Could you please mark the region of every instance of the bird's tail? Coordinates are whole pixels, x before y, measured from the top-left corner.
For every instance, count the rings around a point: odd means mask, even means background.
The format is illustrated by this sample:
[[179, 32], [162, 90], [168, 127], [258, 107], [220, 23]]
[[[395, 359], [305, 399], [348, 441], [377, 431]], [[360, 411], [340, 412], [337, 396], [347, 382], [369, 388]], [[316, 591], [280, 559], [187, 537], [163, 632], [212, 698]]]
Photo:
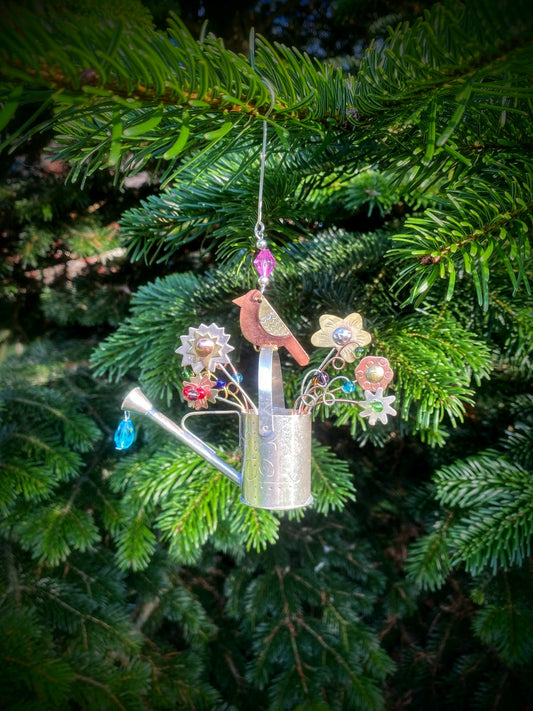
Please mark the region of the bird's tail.
[[305, 366], [309, 364], [309, 357], [304, 349], [297, 340], [293, 337], [286, 345], [287, 349], [292, 356], [300, 366]]

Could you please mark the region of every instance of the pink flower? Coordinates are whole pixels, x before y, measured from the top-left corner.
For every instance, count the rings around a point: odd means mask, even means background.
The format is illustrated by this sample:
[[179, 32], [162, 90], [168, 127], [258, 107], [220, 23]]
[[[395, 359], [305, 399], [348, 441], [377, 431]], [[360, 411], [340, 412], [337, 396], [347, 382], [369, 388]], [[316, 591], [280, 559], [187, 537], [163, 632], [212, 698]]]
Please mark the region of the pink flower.
[[393, 372], [387, 359], [383, 357], [369, 356], [363, 358], [355, 370], [355, 377], [362, 388], [366, 391], [376, 392], [380, 388], [385, 389], [393, 377]]

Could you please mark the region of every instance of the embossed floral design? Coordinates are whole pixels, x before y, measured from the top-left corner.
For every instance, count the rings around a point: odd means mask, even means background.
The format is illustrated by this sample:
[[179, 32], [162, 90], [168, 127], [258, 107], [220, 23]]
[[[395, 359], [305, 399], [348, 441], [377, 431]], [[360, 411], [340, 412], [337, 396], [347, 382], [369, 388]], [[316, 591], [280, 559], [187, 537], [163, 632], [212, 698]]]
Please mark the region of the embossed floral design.
[[190, 378], [190, 381], [184, 381], [183, 386], [182, 393], [189, 406], [196, 410], [208, 408], [208, 402], [214, 403], [216, 399], [216, 392], [213, 392], [214, 383], [210, 379], [208, 375], [197, 375]]
[[355, 370], [355, 376], [360, 386], [366, 391], [376, 392], [380, 388], [385, 389], [393, 377], [393, 372], [387, 359], [383, 357], [369, 356], [362, 359]]
[[375, 393], [368, 390], [365, 391], [365, 400], [356, 402], [364, 409], [360, 412], [361, 417], [369, 417], [369, 425], [374, 425], [378, 419], [384, 424], [388, 422], [388, 415], [396, 416], [397, 412], [391, 405], [396, 399], [394, 396], [383, 396], [383, 387], [378, 387]]
[[219, 363], [223, 365], [229, 362], [228, 353], [234, 348], [228, 344], [229, 336], [225, 333], [223, 328], [220, 328], [213, 323], [208, 326], [201, 324], [198, 328], [190, 327], [188, 334], [180, 337], [183, 344], [174, 351], [182, 356], [182, 367], [191, 366], [195, 373], [200, 373], [203, 369], [213, 372]]
[[371, 341], [371, 334], [363, 330], [363, 321], [360, 314], [354, 312], [343, 318], [332, 315], [322, 315], [319, 320], [320, 326], [320, 330], [314, 333], [310, 340], [312, 344], [319, 347], [337, 348], [339, 356], [347, 362], [353, 362], [356, 357], [355, 353], [356, 349], [368, 345]]

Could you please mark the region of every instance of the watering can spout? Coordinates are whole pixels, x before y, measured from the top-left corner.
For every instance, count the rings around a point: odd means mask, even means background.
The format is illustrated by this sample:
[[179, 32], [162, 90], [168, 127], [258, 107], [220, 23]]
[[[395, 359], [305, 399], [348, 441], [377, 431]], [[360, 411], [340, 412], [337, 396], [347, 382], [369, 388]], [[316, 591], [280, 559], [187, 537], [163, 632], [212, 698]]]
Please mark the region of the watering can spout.
[[242, 475], [214, 453], [212, 449], [190, 432], [185, 430], [155, 408], [140, 388], [136, 387], [127, 394], [123, 401], [121, 406], [123, 410], [133, 411], [143, 415], [147, 416], [187, 446], [220, 471], [234, 483], [241, 487], [242, 483]]

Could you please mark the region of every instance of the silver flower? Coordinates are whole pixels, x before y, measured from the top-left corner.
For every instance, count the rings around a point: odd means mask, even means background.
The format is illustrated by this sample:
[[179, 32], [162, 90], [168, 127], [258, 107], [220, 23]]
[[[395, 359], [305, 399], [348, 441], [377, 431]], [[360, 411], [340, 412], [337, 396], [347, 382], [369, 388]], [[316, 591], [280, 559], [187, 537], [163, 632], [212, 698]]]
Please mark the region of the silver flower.
[[180, 336], [182, 344], [175, 352], [182, 355], [182, 367], [191, 366], [195, 373], [199, 373], [204, 370], [214, 372], [218, 363], [225, 364], [229, 362], [228, 353], [234, 348], [228, 344], [229, 335], [225, 334], [224, 329], [213, 323], [208, 326], [201, 324], [198, 328], [190, 327], [188, 334]]

